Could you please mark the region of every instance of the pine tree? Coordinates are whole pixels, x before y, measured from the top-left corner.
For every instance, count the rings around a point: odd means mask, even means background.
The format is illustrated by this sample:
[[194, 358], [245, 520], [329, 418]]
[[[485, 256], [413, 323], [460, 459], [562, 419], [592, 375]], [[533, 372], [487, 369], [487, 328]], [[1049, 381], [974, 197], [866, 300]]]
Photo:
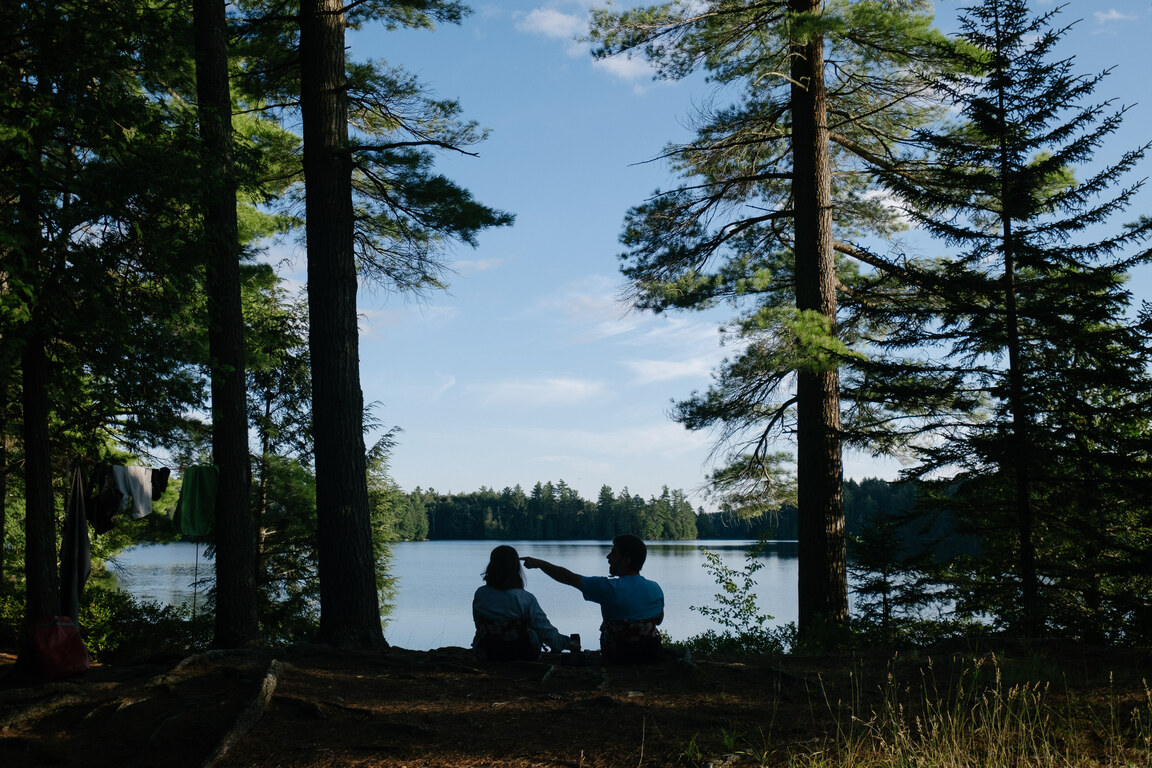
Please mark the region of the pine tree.
[[[53, 480], [73, 458], [103, 459], [112, 439], [127, 445], [157, 445], [191, 425], [185, 411], [200, 405], [199, 378], [190, 366], [199, 361], [196, 322], [195, 256], [189, 233], [197, 231], [184, 181], [195, 177], [187, 142], [191, 123], [188, 111], [161, 97], [171, 84], [179, 89], [186, 53], [184, 16], [167, 8], [108, 0], [92, 3], [6, 4], [0, 130], [5, 136], [0, 161], [8, 193], [0, 206], [3, 229], [4, 287], [0, 291], [1, 316], [7, 360], [19, 359], [26, 501], [27, 612], [31, 618], [56, 612]], [[60, 56], [62, 50], [79, 52], [75, 57]]]
[[598, 11], [592, 35], [603, 44], [599, 54], [637, 53], [650, 59], [661, 77], [678, 78], [701, 69], [737, 102], [699, 115], [695, 140], [666, 148], [664, 155], [685, 182], [632, 209], [625, 220], [623, 271], [632, 283], [636, 305], [655, 311], [705, 308], [730, 301], [737, 309], [730, 327], [740, 352], [722, 365], [711, 388], [680, 403], [674, 417], [691, 429], [718, 428], [731, 450], [713, 482], [730, 504], [756, 504], [752, 511], [775, 507], [790, 497], [790, 483], [783, 482], [777, 441], [795, 437], [800, 532], [799, 627], [804, 635], [817, 634], [821, 623], [841, 624], [848, 619], [841, 448], [843, 441], [869, 439], [851, 410], [842, 413], [841, 371], [860, 357], [842, 299], [856, 300], [852, 288], [859, 265], [835, 255], [870, 258], [848, 240], [862, 232], [890, 233], [899, 223], [869, 192], [868, 165], [889, 152], [931, 109], [908, 73], [933, 39], [926, 2], [715, 1], [698, 4], [671, 4], [622, 12]]
[[[1122, 185], [1150, 145], [1137, 148], [1080, 179], [1075, 176], [1119, 125], [1125, 109], [1088, 101], [1105, 76], [1076, 76], [1072, 59], [1058, 57], [1055, 50], [1068, 29], [1054, 26], [1056, 11], [1032, 17], [1024, 0], [987, 0], [964, 9], [960, 24], [969, 48], [953, 50], [952, 75], [932, 82], [960, 114], [949, 127], [920, 135], [925, 152], [886, 177], [918, 224], [947, 246], [943, 258], [907, 263], [909, 311], [894, 334], [891, 316], [876, 315], [875, 342], [893, 349], [931, 349], [933, 356], [911, 366], [897, 360], [888, 371], [873, 370], [876, 399], [899, 403], [924, 429], [918, 472], [946, 478], [960, 489], [941, 498], [960, 507], [962, 520], [982, 537], [987, 557], [969, 564], [978, 570], [960, 603], [976, 612], [989, 611], [1021, 633], [1036, 634], [1066, 623], [1073, 613], [1081, 627], [1100, 622], [1085, 601], [1106, 600], [1117, 588], [1116, 558], [1133, 565], [1122, 538], [1147, 541], [1147, 521], [1117, 536], [1138, 519], [1148, 467], [1148, 325], [1129, 320], [1131, 296], [1124, 283], [1129, 270], [1152, 259], [1150, 221], [1118, 227], [1112, 221], [1126, 209], [1141, 184]], [[957, 422], [929, 404], [951, 396], [970, 417]]]
[[484, 131], [460, 117], [457, 102], [434, 99], [416, 79], [397, 68], [345, 59], [345, 29], [379, 22], [394, 27], [430, 27], [437, 22], [456, 23], [468, 12], [464, 5], [450, 1], [386, 3], [373, 1], [348, 5], [322, 0], [301, 1], [298, 14], [284, 13], [280, 4], [257, 1], [237, 4], [244, 17], [242, 49], [248, 58], [247, 76], [237, 85], [247, 100], [303, 125], [303, 167], [308, 273], [313, 420], [322, 587], [321, 635], [326, 641], [349, 646], [375, 646], [381, 644], [367, 503], [356, 311], [357, 281], [362, 279], [396, 291], [422, 291], [443, 287], [442, 245], [453, 240], [473, 244], [479, 230], [511, 223], [512, 216], [476, 202], [468, 192], [433, 170], [433, 150], [461, 152], [484, 138]]

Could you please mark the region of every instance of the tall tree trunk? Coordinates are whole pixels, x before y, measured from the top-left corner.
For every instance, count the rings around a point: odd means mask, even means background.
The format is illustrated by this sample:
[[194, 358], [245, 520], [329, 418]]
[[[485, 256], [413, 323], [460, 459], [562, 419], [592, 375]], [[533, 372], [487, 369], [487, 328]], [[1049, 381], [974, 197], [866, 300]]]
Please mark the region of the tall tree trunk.
[[358, 333], [356, 310], [357, 275], [353, 247], [353, 217], [351, 191], [351, 160], [347, 127], [348, 105], [344, 52], [345, 22], [341, 0], [304, 0], [300, 9], [301, 106], [303, 123], [309, 313], [318, 532], [318, 557], [321, 603], [320, 639], [335, 646], [370, 648], [384, 646], [370, 528], [363, 433], [363, 398], [359, 380]]
[[[31, 140], [24, 177], [19, 181], [18, 223], [21, 253], [18, 261], [25, 283], [36, 286], [31, 309], [31, 318], [25, 335], [21, 361], [25, 491], [25, 533], [26, 617], [30, 622], [59, 612], [59, 588], [50, 456], [50, 414], [44, 304], [47, 300], [43, 274], [45, 258], [40, 204], [43, 167], [44, 126], [35, 126]], [[54, 85], [47, 76], [40, 76], [35, 86], [39, 97], [48, 98]], [[43, 36], [48, 40], [52, 39], [54, 30], [50, 21]], [[33, 64], [41, 74], [48, 68]]]
[[39, 319], [40, 309], [33, 312], [32, 328], [27, 338], [22, 360], [23, 382], [23, 407], [26, 499], [25, 530], [26, 619], [33, 621], [59, 613], [59, 586], [50, 456], [49, 404], [47, 392], [48, 378], [48, 363]]
[[0, 370], [0, 583], [4, 583], [5, 569], [7, 507], [9, 468], [8, 437], [8, 399], [11, 394], [11, 378], [5, 360], [5, 370]]
[[1031, 494], [1032, 447], [1030, 437], [1031, 416], [1025, 394], [1024, 383], [1025, 373], [1020, 334], [1020, 323], [1016, 292], [1015, 259], [1011, 219], [1005, 218], [1003, 225], [1004, 261], [1003, 289], [1008, 340], [1007, 344], [1009, 359], [1009, 399], [1012, 415], [1011, 458], [1005, 463], [1010, 470], [1006, 475], [1011, 478], [1018, 539], [1017, 575], [1020, 581], [1022, 617], [1021, 629], [1027, 636], [1037, 636], [1043, 629], [1043, 614], [1039, 594], [1039, 585], [1034, 538], [1034, 518]]
[[256, 587], [256, 542], [249, 497], [250, 473], [247, 444], [246, 391], [235, 178], [232, 157], [231, 102], [227, 66], [227, 26], [223, 0], [193, 0], [195, 50], [200, 128], [203, 150], [202, 170], [205, 184], [205, 226], [208, 249], [207, 280], [213, 436], [213, 457], [220, 473], [214, 520], [216, 555], [216, 607], [214, 644], [219, 647], [238, 647], [256, 642], [258, 635]]
[[[1008, 119], [1005, 90], [1002, 83], [997, 94], [1000, 130], [999, 136], [1001, 228], [1004, 269], [1002, 289], [1004, 301], [1009, 363], [1009, 399], [1012, 416], [1012, 455], [1009, 461], [1019, 544], [1018, 550], [1017, 573], [1021, 586], [1022, 629], [1026, 635], [1033, 636], [1039, 633], [1043, 625], [1040, 601], [1035, 547], [1033, 535], [1034, 519], [1031, 495], [1032, 446], [1029, 434], [1031, 415], [1025, 395], [1024, 379], [1025, 375], [1020, 333], [1020, 323], [1017, 299], [1015, 239], [1013, 235], [1012, 194], [1009, 181], [1013, 174], [1007, 144]], [[997, 50], [1001, 50], [1005, 32], [996, 6], [995, 30]]]
[[[847, 588], [838, 370], [813, 369], [800, 371], [797, 378], [797, 424], [798, 444], [797, 467], [799, 524], [798, 565], [798, 629], [802, 636], [812, 637], [819, 624], [847, 621]], [[798, 40], [792, 45], [793, 187], [795, 222], [796, 295], [798, 309], [818, 312], [831, 320], [834, 330], [836, 316], [835, 271], [833, 256], [830, 149], [823, 75], [823, 41], [818, 35], [810, 40]], [[820, 10], [819, 0], [791, 0], [792, 11], [813, 12]]]

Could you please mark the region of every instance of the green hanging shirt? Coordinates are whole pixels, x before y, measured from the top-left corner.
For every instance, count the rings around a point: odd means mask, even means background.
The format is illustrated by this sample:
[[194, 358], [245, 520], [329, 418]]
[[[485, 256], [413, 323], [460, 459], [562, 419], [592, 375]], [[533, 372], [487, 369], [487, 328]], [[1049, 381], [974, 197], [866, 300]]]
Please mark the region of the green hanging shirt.
[[184, 472], [181, 490], [172, 522], [183, 535], [202, 538], [209, 536], [213, 530], [215, 502], [218, 484], [218, 468], [214, 465], [199, 465], [186, 468]]

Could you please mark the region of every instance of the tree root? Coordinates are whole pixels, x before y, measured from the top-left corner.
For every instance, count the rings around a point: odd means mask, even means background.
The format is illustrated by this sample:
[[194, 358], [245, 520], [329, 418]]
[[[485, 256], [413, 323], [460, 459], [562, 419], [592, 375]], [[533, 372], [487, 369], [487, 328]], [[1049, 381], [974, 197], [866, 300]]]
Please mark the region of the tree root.
[[[94, 694], [106, 693], [120, 687], [118, 683], [92, 684], [58, 683], [53, 685], [4, 692], [4, 696], [0, 698], [0, 703], [12, 703], [34, 698], [42, 699], [0, 718], [0, 732], [22, 722], [42, 717], [64, 708], [85, 703], [91, 700]], [[51, 697], [45, 700], [46, 695]]]
[[274, 659], [270, 664], [259, 691], [255, 697], [241, 714], [232, 729], [224, 736], [213, 755], [203, 764], [203, 768], [211, 768], [259, 721], [270, 702], [285, 666], [279, 661]]

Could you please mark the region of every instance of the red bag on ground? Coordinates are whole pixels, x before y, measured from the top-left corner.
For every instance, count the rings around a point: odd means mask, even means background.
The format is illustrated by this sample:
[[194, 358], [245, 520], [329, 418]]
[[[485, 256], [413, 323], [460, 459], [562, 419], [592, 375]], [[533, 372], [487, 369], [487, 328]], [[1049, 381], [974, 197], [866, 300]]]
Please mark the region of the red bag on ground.
[[50, 679], [59, 679], [84, 674], [90, 669], [90, 661], [86, 648], [80, 636], [77, 625], [70, 617], [62, 616], [45, 617], [30, 627], [31, 643], [43, 670]]

